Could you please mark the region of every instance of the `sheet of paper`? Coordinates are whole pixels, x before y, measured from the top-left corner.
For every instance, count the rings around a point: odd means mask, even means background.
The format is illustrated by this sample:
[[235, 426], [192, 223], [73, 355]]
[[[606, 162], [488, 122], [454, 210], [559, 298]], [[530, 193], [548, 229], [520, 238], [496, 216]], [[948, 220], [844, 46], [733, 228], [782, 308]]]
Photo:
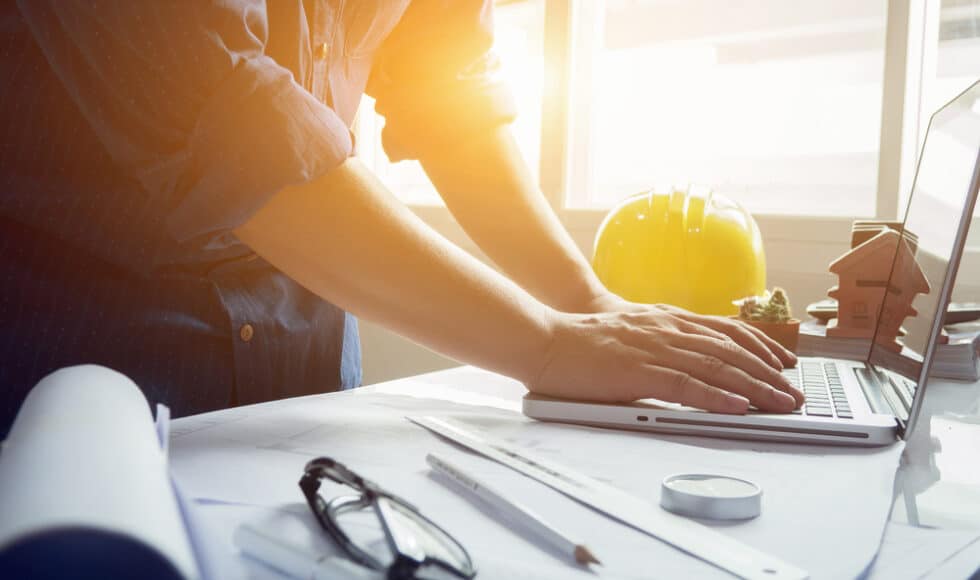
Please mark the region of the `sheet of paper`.
[[806, 571], [769, 553], [755, 549], [687, 518], [664, 510], [648, 500], [625, 493], [617, 487], [584, 475], [567, 465], [536, 455], [524, 448], [469, 430], [466, 426], [448, 419], [431, 416], [409, 416], [412, 422], [487, 458], [509, 467], [617, 521], [669, 544], [682, 551], [744, 578], [757, 579], [803, 579], [809, 576]]
[[160, 404], [156, 404], [156, 411], [155, 422], [154, 426], [165, 462], [169, 455], [170, 430], [171, 414], [169, 409], [166, 405]]
[[[969, 553], [969, 548], [978, 542], [980, 531], [974, 530], [946, 530], [923, 528], [896, 523], [889, 523], [876, 562], [870, 570], [869, 580], [890, 580], [924, 578], [949, 563], [955, 564], [956, 556], [963, 552]], [[973, 568], [960, 575], [943, 576], [949, 578], [966, 578], [975, 571], [980, 559], [980, 552], [974, 551]]]
[[[264, 563], [242, 555], [232, 541], [233, 531], [240, 523], [245, 522], [274, 534], [311, 554], [343, 556], [334, 544], [317, 525], [304, 504], [297, 503], [271, 507], [260, 507], [235, 504], [204, 502], [198, 508], [210, 526], [223, 531], [213, 536], [215, 545], [212, 551], [220, 556], [215, 561], [218, 578], [247, 578], [251, 580], [283, 580], [284, 576]], [[508, 530], [501, 527], [487, 526], [487, 541], [507, 546], [506, 557], [478, 557], [478, 578], [525, 580], [540, 580], [544, 578], [595, 579], [598, 575], [604, 578], [650, 578], [649, 574], [636, 574], [629, 576], [617, 576], [597, 567], [598, 574], [568, 563], [554, 554], [542, 553], [533, 545], [526, 546]], [[364, 574], [353, 577], [357, 580], [363, 580]]]
[[87, 365], [62, 369], [46, 378], [32, 390], [19, 411], [0, 458], [0, 549], [34, 533], [76, 526], [87, 527], [133, 537], [165, 555], [186, 579], [200, 577], [172, 489], [167, 465], [147, 402], [136, 385], [123, 375], [102, 367]]
[[[653, 576], [729, 577], [726, 573], [600, 515], [538, 483], [497, 464], [471, 454], [409, 423], [402, 417], [413, 414], [443, 415], [563, 463], [657, 505], [661, 479], [678, 472], [722, 473], [755, 481], [764, 489], [762, 515], [752, 521], [722, 524], [703, 522], [743, 542], [776, 555], [809, 571], [816, 578], [855, 577], [865, 570], [878, 549], [892, 500], [893, 480], [903, 445], [872, 449], [851, 449], [647, 434], [543, 423], [529, 420], [513, 410], [520, 392], [511, 381], [498, 390], [493, 381], [509, 381], [478, 370], [459, 378], [455, 391], [445, 382], [405, 381], [348, 393], [312, 397], [177, 420], [173, 428], [172, 459], [174, 471], [192, 498], [270, 507], [302, 501], [297, 483], [307, 460], [318, 455], [328, 455], [408, 499], [462, 540], [483, 570], [501, 566], [501, 552], [516, 568], [541, 571], [537, 577], [646, 578]], [[510, 491], [571, 536], [582, 538], [605, 565], [592, 571], [584, 570], [503, 523], [430, 476], [424, 458], [427, 452], [440, 453], [497, 488]], [[326, 498], [350, 491], [326, 483], [321, 490]], [[465, 403], [460, 391], [478, 395]]]
[[962, 550], [953, 555], [927, 574], [925, 578], [940, 580], [954, 578], [976, 578], [978, 573], [980, 573], [980, 540], [977, 540], [967, 546]]

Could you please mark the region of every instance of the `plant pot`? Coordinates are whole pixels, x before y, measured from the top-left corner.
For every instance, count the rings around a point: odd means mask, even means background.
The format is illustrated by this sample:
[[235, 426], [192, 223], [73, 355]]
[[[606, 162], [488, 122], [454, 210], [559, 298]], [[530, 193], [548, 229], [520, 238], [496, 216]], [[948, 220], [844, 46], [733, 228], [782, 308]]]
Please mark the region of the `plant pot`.
[[[786, 322], [775, 323], [771, 322], [753, 321], [741, 320], [744, 322], [760, 330], [768, 336], [792, 352], [796, 352], [799, 340], [799, 334], [800, 320], [794, 318]], [[732, 317], [740, 320], [738, 317]]]

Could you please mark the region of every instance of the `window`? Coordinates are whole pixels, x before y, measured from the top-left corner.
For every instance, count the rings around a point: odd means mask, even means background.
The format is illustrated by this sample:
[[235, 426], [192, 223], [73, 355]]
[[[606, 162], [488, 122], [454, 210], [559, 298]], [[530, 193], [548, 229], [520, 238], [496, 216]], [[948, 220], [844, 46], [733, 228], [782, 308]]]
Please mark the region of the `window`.
[[[917, 152], [921, 149], [931, 114], [974, 82], [980, 77], [980, 0], [943, 0], [929, 5], [923, 15], [923, 34], [918, 109], [918, 123], [915, 129], [914, 139]], [[905, 207], [909, 188], [903, 188], [900, 206]], [[974, 214], [980, 216], [980, 206]]]
[[[660, 184], [704, 184], [733, 198], [758, 215], [782, 219], [796, 215], [822, 216], [844, 222], [854, 217], [894, 218], [901, 211], [929, 113], [980, 76], [980, 0], [820, 0], [497, 0], [496, 46], [521, 111], [514, 130], [531, 167], [540, 172], [541, 185], [568, 225], [582, 215], [598, 215], [626, 196]], [[415, 206], [442, 203], [417, 163], [389, 163], [380, 146], [381, 120], [367, 99], [359, 117], [357, 132], [362, 157], [403, 200]], [[592, 216], [578, 226], [594, 228]]]
[[771, 0], [760, 2], [721, 2], [714, 0], [609, 0], [596, 4], [596, 18], [582, 17], [575, 41], [587, 47], [575, 69], [572, 117], [580, 125], [572, 133], [584, 143], [574, 145], [577, 174], [567, 205], [574, 207], [607, 207], [627, 195], [660, 184], [704, 183], [758, 212], [863, 215], [874, 214], [886, 18], [885, 0], [854, 2], [847, 0]]
[[929, 44], [935, 47], [934, 55], [924, 68], [924, 92], [922, 116], [926, 121], [930, 113], [954, 97], [980, 77], [980, 0], [943, 0], [939, 7], [938, 24], [932, 24], [931, 28], [936, 30], [937, 39]]

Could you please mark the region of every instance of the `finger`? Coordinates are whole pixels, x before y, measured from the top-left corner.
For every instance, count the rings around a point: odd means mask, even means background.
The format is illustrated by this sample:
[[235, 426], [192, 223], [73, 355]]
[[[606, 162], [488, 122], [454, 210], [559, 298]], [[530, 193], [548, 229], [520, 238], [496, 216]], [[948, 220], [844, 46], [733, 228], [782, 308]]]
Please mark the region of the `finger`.
[[[789, 382], [777, 369], [782, 369], [766, 362], [753, 352], [738, 344], [732, 337], [702, 325], [676, 317], [673, 322], [673, 329], [662, 329], [659, 338], [653, 338], [646, 332], [624, 334], [622, 338], [634, 347], [652, 353], [656, 360], [664, 360], [665, 354], [657, 352], [660, 347], [667, 344], [675, 344], [681, 348], [692, 350], [692, 346], [703, 344], [686, 342], [682, 345], [676, 343], [682, 336], [695, 336], [707, 341], [707, 350], [698, 350], [706, 354], [718, 355], [717, 348], [727, 348], [725, 361], [738, 367], [748, 370], [757, 378], [766, 382], [778, 381], [779, 385], [790, 386]], [[773, 357], [760, 343], [758, 348]], [[728, 345], [719, 347], [713, 345]], [[666, 366], [672, 366], [669, 362]]]
[[741, 396], [707, 384], [687, 373], [671, 368], [650, 364], [642, 364], [638, 370], [636, 384], [634, 384], [631, 396], [633, 400], [652, 398], [673, 402], [714, 412], [730, 414], [744, 414], [748, 410], [749, 400]]
[[798, 360], [795, 353], [789, 349], [775, 341], [767, 334], [755, 327], [749, 324], [744, 324], [747, 328], [758, 335], [766, 344], [779, 358], [783, 363], [783, 368], [790, 368], [795, 367]]
[[678, 317], [679, 319], [676, 325], [678, 330], [691, 334], [697, 334], [710, 337], [719, 340], [729, 339], [729, 336], [710, 327], [693, 321], [688, 320], [682, 317]]
[[728, 364], [738, 368], [760, 381], [792, 396], [798, 406], [804, 402], [805, 398], [802, 391], [792, 385], [785, 376], [733, 341], [721, 341], [706, 337], [692, 334], [674, 333], [670, 335], [669, 343], [672, 347], [707, 355], [721, 360]]
[[774, 349], [770, 347], [769, 343], [775, 344], [781, 352], [785, 350], [762, 332], [746, 324], [725, 318], [696, 315], [691, 315], [691, 321], [713, 329], [731, 338], [774, 368], [780, 370], [785, 368], [781, 358]]
[[753, 326], [740, 321], [735, 321], [749, 331], [753, 333], [769, 347], [771, 351], [777, 355], [785, 367], [793, 367], [797, 364], [798, 360], [794, 353], [757, 328]]
[[797, 407], [797, 402], [793, 395], [778, 389], [756, 378], [739, 368], [714, 355], [677, 348], [669, 347], [665, 353], [669, 358], [671, 367], [686, 373], [708, 385], [744, 396], [759, 409], [764, 411], [788, 413]]
[[[689, 312], [673, 308], [666, 312], [671, 316], [669, 325], [663, 328], [668, 330], [671, 329], [693, 334], [698, 334], [721, 340], [730, 338], [725, 334], [709, 327], [687, 319], [684, 315], [689, 315]], [[647, 325], [650, 321], [648, 312], [643, 313], [639, 313], [630, 320], [642, 325]]]
[[[722, 341], [729, 342], [734, 342], [754, 355], [764, 364], [780, 372], [784, 367], [779, 358], [756, 337], [750, 333], [740, 331], [736, 326], [732, 325], [733, 329], [729, 334], [695, 322], [686, 322], [687, 326], [679, 326], [679, 329], [691, 334], [698, 334]], [[700, 331], [696, 328], [707, 328], [712, 332], [710, 333]]]

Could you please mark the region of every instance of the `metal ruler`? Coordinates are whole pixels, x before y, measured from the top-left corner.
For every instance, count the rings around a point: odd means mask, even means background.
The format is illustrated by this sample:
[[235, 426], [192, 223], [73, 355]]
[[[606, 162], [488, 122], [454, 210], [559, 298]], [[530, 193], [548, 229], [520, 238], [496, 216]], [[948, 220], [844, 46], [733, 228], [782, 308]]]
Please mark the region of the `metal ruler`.
[[538, 481], [583, 504], [643, 533], [652, 536], [704, 561], [747, 579], [796, 580], [809, 578], [806, 571], [689, 519], [663, 510], [658, 506], [554, 462], [535, 457], [504, 442], [490, 440], [473, 433], [454, 422], [447, 419], [429, 416], [412, 416], [406, 418], [424, 428]]

